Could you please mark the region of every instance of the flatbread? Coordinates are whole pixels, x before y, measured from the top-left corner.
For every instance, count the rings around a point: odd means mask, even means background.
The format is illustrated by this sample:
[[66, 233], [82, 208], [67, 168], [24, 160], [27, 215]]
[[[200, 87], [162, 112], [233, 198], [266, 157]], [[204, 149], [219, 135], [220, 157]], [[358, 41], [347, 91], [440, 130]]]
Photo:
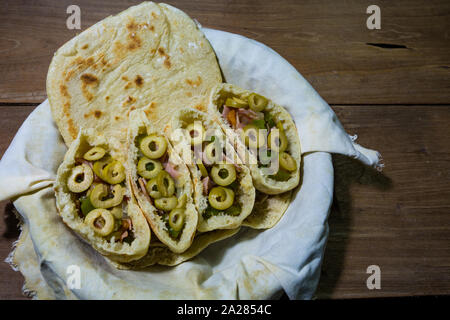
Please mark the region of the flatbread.
[[129, 112], [135, 109], [145, 109], [150, 120], [158, 126], [164, 125], [175, 110], [189, 106], [196, 106], [205, 110], [211, 88], [222, 81], [220, 70], [214, 53], [209, 43], [193, 21], [183, 12], [169, 5], [146, 2], [100, 21], [66, 43], [56, 52], [50, 65], [47, 77], [47, 92], [54, 119], [68, 147], [76, 137], [81, 127], [85, 128], [88, 142], [92, 144], [98, 144], [98, 140], [107, 137], [111, 147], [117, 150], [124, 150]]
[[139, 260], [126, 264], [117, 266], [120, 268], [134, 268], [136, 269], [145, 268], [156, 264], [170, 266], [174, 266], [191, 259], [196, 256], [212, 243], [231, 237], [239, 231], [239, 227], [235, 229], [218, 230], [197, 234], [191, 246], [187, 250], [180, 254], [172, 252], [168, 247], [161, 243], [152, 243], [146, 256]]
[[212, 130], [217, 140], [223, 140], [229, 157], [241, 169], [237, 173], [237, 179], [239, 186], [235, 194], [235, 202], [239, 203], [241, 207], [241, 211], [239, 215], [234, 216], [221, 213], [214, 215], [207, 219], [202, 216], [208, 205], [208, 197], [202, 192], [204, 190], [200, 171], [192, 159], [188, 159], [188, 167], [191, 173], [194, 186], [194, 198], [196, 207], [199, 214], [199, 220], [197, 230], [201, 232], [205, 232], [217, 229], [233, 229], [239, 227], [244, 219], [251, 213], [255, 198], [255, 191], [249, 169], [240, 161], [232, 146], [227, 140], [225, 135], [218, 124], [211, 120], [207, 113], [191, 108], [187, 108], [177, 112], [165, 129], [169, 138], [174, 145], [174, 149], [179, 152], [187, 149], [190, 150], [189, 137], [185, 137], [181, 140], [176, 133], [176, 129], [186, 129], [187, 126], [195, 121], [201, 122], [206, 131]]
[[252, 92], [238, 87], [234, 85], [225, 83], [219, 85], [213, 90], [208, 108], [208, 112], [216, 122], [218, 122], [234, 145], [238, 154], [241, 159], [250, 169], [254, 185], [257, 190], [267, 194], [280, 194], [292, 190], [299, 184], [300, 178], [301, 148], [297, 129], [290, 114], [286, 110], [269, 99], [268, 104], [265, 109], [272, 115], [277, 122], [281, 122], [289, 144], [287, 150], [297, 163], [297, 170], [293, 173], [291, 173], [290, 178], [286, 181], [277, 181], [271, 178], [263, 172], [263, 169], [258, 167], [255, 158], [248, 150], [240, 136], [236, 131], [232, 129], [228, 122], [224, 120], [218, 110], [223, 104], [226, 97], [235, 96], [240, 96], [243, 100], [247, 100], [247, 98]]
[[154, 134], [162, 135], [150, 123], [142, 110], [135, 110], [130, 115], [130, 122], [128, 132], [128, 154], [127, 167], [133, 192], [143, 213], [155, 234], [168, 248], [174, 252], [180, 253], [187, 250], [192, 243], [196, 230], [198, 219], [198, 214], [193, 201], [193, 187], [189, 171], [187, 167], [173, 150], [169, 142], [167, 153], [169, 157], [169, 161], [176, 166], [180, 176], [176, 181], [176, 189], [179, 189], [178, 199], [182, 194], [186, 194], [185, 223], [180, 236], [177, 240], [171, 238], [169, 234], [165, 223], [158, 214], [156, 208], [148, 201], [136, 182], [138, 178], [137, 169], [137, 161], [139, 149], [135, 144], [135, 139], [141, 134], [149, 135]]
[[[76, 158], [81, 158], [92, 146], [87, 143], [87, 137], [82, 129], [77, 138], [71, 145], [66, 154], [63, 162], [58, 169], [54, 187], [56, 199], [56, 204], [59, 214], [62, 218], [63, 222], [89, 243], [98, 251], [112, 260], [120, 262], [125, 262], [139, 259], [145, 255], [149, 246], [151, 236], [150, 229], [131, 191], [129, 181], [125, 182], [126, 188], [125, 195], [129, 198], [126, 209], [127, 215], [132, 221], [134, 240], [130, 243], [109, 241], [95, 234], [91, 227], [84, 223], [84, 220], [78, 216], [78, 211], [72, 195], [67, 186], [67, 180], [76, 164]], [[125, 159], [121, 158], [119, 154], [111, 152], [111, 156], [122, 163], [125, 163]], [[101, 145], [107, 145], [106, 140]]]
[[281, 194], [275, 195], [267, 195], [257, 191], [255, 202], [252, 212], [244, 221], [241, 225], [250, 227], [254, 229], [268, 229], [274, 227], [285, 213], [289, 206], [292, 195], [292, 190]]

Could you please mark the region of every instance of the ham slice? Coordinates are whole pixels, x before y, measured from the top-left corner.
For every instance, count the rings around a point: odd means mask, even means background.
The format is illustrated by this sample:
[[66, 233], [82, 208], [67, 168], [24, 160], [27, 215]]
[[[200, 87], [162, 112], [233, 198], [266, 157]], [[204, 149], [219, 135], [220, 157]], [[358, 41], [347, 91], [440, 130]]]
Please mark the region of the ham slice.
[[169, 174], [173, 179], [175, 179], [179, 178], [180, 174], [175, 168], [173, 164], [169, 161], [168, 161], [164, 163], [163, 164], [164, 168]]
[[223, 155], [224, 160], [225, 158], [226, 163], [231, 164], [233, 164], [236, 169], [236, 171], [240, 172], [242, 171], [240, 166], [237, 164], [231, 159], [224, 154]]
[[223, 106], [222, 117], [225, 119], [227, 119], [228, 113], [230, 112], [230, 108], [225, 105]]
[[138, 180], [140, 188], [144, 195], [148, 202], [149, 201], [153, 206], [153, 203], [147, 191], [146, 186], [146, 182], [144, 178], [139, 178]]
[[237, 109], [240, 116], [244, 116], [249, 118], [250, 119], [259, 119], [262, 117], [259, 114], [254, 111], [250, 109], [246, 109], [241, 108]]
[[202, 182], [203, 186], [203, 193], [204, 195], [208, 195], [209, 190], [215, 185], [214, 181], [208, 176], [204, 178], [203, 178]]

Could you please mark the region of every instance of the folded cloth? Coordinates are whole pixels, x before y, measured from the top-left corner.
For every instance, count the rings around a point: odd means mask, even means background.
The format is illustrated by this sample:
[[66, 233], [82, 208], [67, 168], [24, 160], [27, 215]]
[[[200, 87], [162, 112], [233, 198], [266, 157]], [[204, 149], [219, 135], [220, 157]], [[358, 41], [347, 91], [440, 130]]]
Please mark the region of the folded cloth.
[[[300, 187], [294, 195], [289, 208], [278, 224], [272, 229], [261, 231], [245, 228], [231, 238], [213, 244], [194, 259], [173, 268], [151, 267], [144, 271], [118, 270], [111, 266], [107, 260], [87, 245], [64, 225], [57, 214], [52, 186], [57, 168], [62, 161], [67, 149], [52, 119], [48, 100], [38, 106], [24, 122], [0, 162], [0, 200], [15, 198], [14, 204], [21, 215], [31, 241], [21, 240], [18, 245], [33, 245], [37, 259], [35, 274], [31, 275], [29, 267], [24, 276], [33, 279], [43, 279], [54, 294], [41, 295], [43, 299], [49, 296], [60, 298], [108, 299], [266, 299], [279, 297], [283, 291], [292, 299], [311, 299], [316, 289], [320, 274], [320, 268], [328, 233], [327, 219], [333, 192], [333, 172], [330, 153], [339, 153], [355, 158], [368, 165], [380, 166], [380, 156], [378, 152], [361, 147], [345, 131], [331, 108], [290, 64], [275, 52], [261, 43], [234, 34], [203, 28], [216, 53], [226, 81], [267, 96], [290, 112], [297, 126], [303, 154], [303, 174]], [[71, 274], [68, 269], [74, 266], [78, 267], [81, 274], [81, 286], [68, 286]], [[41, 280], [38, 288], [34, 288], [31, 281], [26, 281], [27, 290], [43, 292]], [[21, 257], [9, 257], [20, 270]]]

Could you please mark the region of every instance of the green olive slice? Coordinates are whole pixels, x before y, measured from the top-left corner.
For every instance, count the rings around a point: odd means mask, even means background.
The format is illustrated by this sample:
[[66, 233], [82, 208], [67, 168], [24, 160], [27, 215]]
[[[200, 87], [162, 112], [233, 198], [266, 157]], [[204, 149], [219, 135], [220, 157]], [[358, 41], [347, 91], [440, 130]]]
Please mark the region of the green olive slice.
[[208, 199], [209, 202], [212, 207], [218, 210], [225, 210], [232, 206], [234, 201], [234, 191], [228, 188], [220, 187], [215, 187], [213, 188], [212, 188], [209, 194]]
[[[285, 151], [287, 149], [288, 145], [288, 141], [286, 136], [283, 130], [278, 129], [278, 131], [274, 130], [271, 130], [268, 137], [268, 147], [273, 150], [280, 152], [280, 153]], [[277, 125], [277, 127], [278, 127], [282, 129], [282, 127]]]
[[117, 206], [113, 207], [110, 211], [113, 216], [115, 219], [119, 219], [119, 220], [123, 218], [123, 211], [121, 206]]
[[251, 148], [258, 148], [263, 147], [266, 143], [266, 138], [264, 135], [262, 130], [258, 129], [255, 125], [251, 124], [247, 124], [243, 129], [243, 135], [242, 137], [246, 145], [247, 146]]
[[163, 169], [161, 162], [146, 157], [142, 157], [138, 162], [137, 167], [137, 172], [138, 174], [146, 179], [151, 179], [157, 176]]
[[200, 121], [196, 121], [193, 123], [189, 124], [186, 128], [187, 131], [191, 139], [191, 145], [199, 145], [203, 143], [205, 134], [205, 129], [201, 122]]
[[219, 185], [222, 186], [227, 186], [234, 182], [236, 179], [236, 171], [235, 167], [231, 164], [217, 164], [219, 165], [214, 165], [211, 170], [211, 176], [214, 182]]
[[110, 163], [103, 169], [101, 178], [107, 182], [111, 184], [118, 184], [124, 181], [125, 179], [125, 168], [119, 161], [115, 160], [114, 161]]
[[268, 99], [258, 94], [254, 93], [252, 93], [248, 98], [248, 102], [250, 109], [256, 112], [260, 112], [264, 110], [268, 103]]
[[117, 184], [113, 186], [112, 192], [113, 198], [107, 198], [109, 193], [108, 192], [109, 186], [100, 183], [93, 188], [90, 194], [90, 200], [92, 204], [95, 208], [101, 208], [105, 209], [113, 207], [119, 205], [122, 201], [124, 196], [125, 190], [121, 185]]
[[100, 147], [93, 147], [83, 155], [83, 157], [85, 160], [92, 161], [100, 160], [106, 154], [106, 150]]
[[156, 208], [161, 210], [168, 211], [169, 211], [177, 207], [178, 201], [176, 197], [174, 196], [170, 196], [172, 197], [164, 197], [157, 199], [154, 201], [155, 205]]
[[219, 152], [223, 150], [218, 150], [218, 148], [216, 148], [216, 143], [214, 142], [212, 142], [208, 144], [205, 149], [205, 154], [206, 158], [209, 163], [209, 164], [213, 164], [219, 162], [221, 156], [221, 152]]
[[86, 191], [91, 185], [93, 181], [94, 176], [92, 171], [88, 164], [82, 164], [74, 167], [72, 170], [67, 182], [67, 185], [70, 191], [76, 193], [80, 193]]
[[160, 191], [159, 193], [159, 191], [156, 178], [153, 178], [147, 182], [146, 188], [149, 195], [151, 197], [155, 199], [161, 198], [162, 196]]
[[104, 180], [103, 175], [103, 170], [107, 165], [113, 161], [110, 157], [106, 157], [102, 159], [95, 162], [94, 162], [93, 166], [93, 170], [96, 175], [103, 180]]
[[178, 198], [176, 209], [177, 208], [185, 208], [186, 206], [187, 200], [187, 196], [184, 192], [180, 198]]
[[206, 168], [203, 163], [198, 163], [197, 165], [201, 173], [201, 177], [203, 178], [208, 176], [208, 172]]
[[107, 236], [113, 231], [114, 227], [114, 218], [110, 211], [103, 209], [95, 209], [90, 211], [86, 217], [85, 216], [84, 222], [94, 230], [94, 232], [101, 236]]
[[175, 185], [173, 180], [171, 176], [165, 171], [161, 171], [156, 178], [156, 182], [157, 184], [158, 190], [161, 194], [164, 197], [168, 197], [173, 195], [175, 191]]
[[185, 219], [185, 215], [184, 210], [179, 208], [176, 208], [172, 210], [169, 215], [169, 226], [175, 231], [180, 231], [183, 227]]
[[167, 141], [164, 137], [160, 136], [157, 136], [155, 133], [144, 138], [140, 141], [140, 143], [139, 147], [142, 153], [148, 158], [153, 159], [157, 159], [163, 156], [167, 149]]
[[227, 98], [225, 102], [225, 105], [229, 107], [236, 108], [246, 108], [248, 105], [247, 101], [245, 101], [237, 97], [233, 97], [231, 98]]
[[286, 152], [282, 152], [279, 157], [279, 162], [281, 167], [286, 170], [291, 172], [296, 170], [297, 168], [297, 164], [293, 157], [287, 153]]

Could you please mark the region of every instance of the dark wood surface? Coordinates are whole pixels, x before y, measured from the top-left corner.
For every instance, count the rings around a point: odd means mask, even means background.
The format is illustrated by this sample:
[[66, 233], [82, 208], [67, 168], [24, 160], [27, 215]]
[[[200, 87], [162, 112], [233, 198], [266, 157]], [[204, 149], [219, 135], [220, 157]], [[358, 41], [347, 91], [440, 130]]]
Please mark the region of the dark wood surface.
[[[357, 133], [361, 144], [380, 151], [383, 156], [385, 167], [382, 173], [341, 156], [333, 156], [335, 171], [335, 197], [329, 221], [330, 233], [317, 294], [318, 298], [352, 298], [450, 294], [450, 40], [450, 1], [378, 1], [382, 18], [381, 30], [367, 30], [366, 23], [368, 1], [234, 1], [202, 0], [198, 1], [167, 1], [196, 19], [204, 26], [241, 34], [267, 44], [291, 62], [332, 106], [349, 134]], [[76, 35], [77, 31], [65, 28], [66, 8], [73, 2], [49, 0], [23, 1], [3, 0], [0, 11], [0, 156], [4, 152], [23, 121], [36, 105], [45, 99], [45, 77], [53, 52], [66, 41]], [[76, 1], [82, 11], [82, 30], [110, 14], [114, 14], [140, 1], [85, 1]], [[5, 259], [18, 235], [15, 221], [9, 201], [0, 202], [0, 259]], [[4, 263], [0, 263], [0, 299], [21, 298], [22, 276]], [[381, 290], [368, 290], [366, 285], [368, 265], [378, 265], [381, 270]], [[387, 43], [400, 48], [385, 48]]]

